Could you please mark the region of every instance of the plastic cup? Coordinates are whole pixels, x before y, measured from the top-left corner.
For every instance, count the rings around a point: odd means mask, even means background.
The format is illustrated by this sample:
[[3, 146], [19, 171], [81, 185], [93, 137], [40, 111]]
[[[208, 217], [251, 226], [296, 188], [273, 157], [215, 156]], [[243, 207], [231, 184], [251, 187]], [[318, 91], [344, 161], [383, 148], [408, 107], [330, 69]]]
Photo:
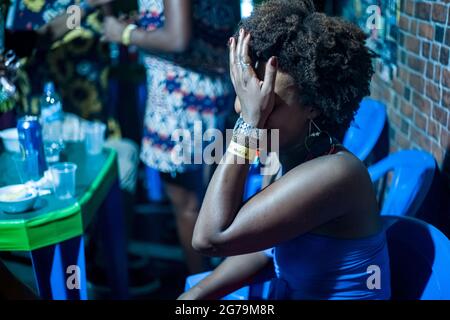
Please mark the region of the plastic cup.
[[63, 200], [70, 199], [75, 197], [76, 179], [76, 173], [77, 165], [73, 163], [60, 163], [50, 166], [50, 171], [55, 195], [58, 199]]
[[96, 155], [101, 153], [103, 149], [105, 138], [106, 125], [102, 123], [98, 122], [94, 122], [90, 123], [86, 123], [84, 128], [85, 134], [85, 144], [86, 152], [91, 155]]
[[17, 169], [20, 180], [22, 184], [26, 183], [30, 181], [36, 181], [40, 179], [39, 170], [38, 157], [38, 153], [35, 151], [26, 151], [25, 153], [17, 154], [13, 156], [13, 160]]

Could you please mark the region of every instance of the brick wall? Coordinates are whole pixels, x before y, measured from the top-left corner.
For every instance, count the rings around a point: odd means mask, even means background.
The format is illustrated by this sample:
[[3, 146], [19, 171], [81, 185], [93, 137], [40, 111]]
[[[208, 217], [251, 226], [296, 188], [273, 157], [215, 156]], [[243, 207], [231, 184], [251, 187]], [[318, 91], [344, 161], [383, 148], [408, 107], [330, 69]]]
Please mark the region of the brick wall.
[[450, 40], [450, 0], [421, 1], [407, 0], [401, 0], [401, 13], [399, 23], [397, 72], [390, 81], [381, 76], [381, 63], [377, 63], [377, 71], [372, 82], [372, 96], [384, 102], [388, 107], [388, 114], [390, 122], [390, 137], [391, 151], [403, 149], [420, 149], [425, 150], [433, 154], [441, 169], [445, 174], [450, 185], [450, 67], [449, 62]]

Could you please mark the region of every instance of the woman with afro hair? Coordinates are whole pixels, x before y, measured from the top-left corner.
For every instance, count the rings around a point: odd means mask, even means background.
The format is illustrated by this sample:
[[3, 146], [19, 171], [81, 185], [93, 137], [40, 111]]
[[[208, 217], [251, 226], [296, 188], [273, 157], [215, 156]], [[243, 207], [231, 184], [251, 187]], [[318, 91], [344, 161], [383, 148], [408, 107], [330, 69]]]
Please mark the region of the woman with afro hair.
[[[285, 1], [271, 0], [258, 7], [251, 17], [241, 22], [240, 30], [229, 42], [231, 76], [237, 96], [235, 108], [240, 115], [233, 132], [233, 138], [209, 185], [195, 228], [192, 246], [205, 255], [228, 257], [206, 278], [180, 297], [180, 299], [217, 299], [249, 283], [271, 277], [270, 299], [390, 299], [390, 277], [388, 249], [371, 180], [364, 164], [339, 143], [349, 126], [362, 99], [369, 94], [369, 84], [373, 73], [372, 62], [373, 55], [365, 45], [365, 34], [357, 27], [340, 19], [316, 12], [312, 0]], [[279, 129], [279, 159], [283, 167], [283, 176], [246, 201], [242, 201], [245, 182], [254, 154], [266, 152], [260, 143], [267, 131]]]

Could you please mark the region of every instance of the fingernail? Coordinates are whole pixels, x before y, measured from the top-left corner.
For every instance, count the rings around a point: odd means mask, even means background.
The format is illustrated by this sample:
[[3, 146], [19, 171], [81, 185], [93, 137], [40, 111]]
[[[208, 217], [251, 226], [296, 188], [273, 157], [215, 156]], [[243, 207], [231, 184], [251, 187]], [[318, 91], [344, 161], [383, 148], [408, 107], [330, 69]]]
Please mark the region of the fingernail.
[[278, 64], [278, 61], [276, 57], [272, 57], [271, 60], [271, 62], [270, 62], [273, 67], [276, 68]]
[[242, 27], [239, 32], [241, 34], [243, 34], [244, 30]]
[[230, 37], [228, 43], [228, 45], [231, 45], [233, 41], [233, 37]]

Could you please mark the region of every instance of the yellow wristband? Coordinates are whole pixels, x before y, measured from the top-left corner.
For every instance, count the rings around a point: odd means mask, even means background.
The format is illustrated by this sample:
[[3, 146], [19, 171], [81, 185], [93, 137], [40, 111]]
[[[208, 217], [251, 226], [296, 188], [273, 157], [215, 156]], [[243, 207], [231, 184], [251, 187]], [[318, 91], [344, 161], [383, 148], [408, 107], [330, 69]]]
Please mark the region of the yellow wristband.
[[137, 28], [137, 25], [133, 24], [128, 24], [130, 25], [127, 25], [122, 34], [122, 44], [126, 46], [130, 45], [131, 39], [131, 32]]
[[256, 157], [257, 153], [257, 150], [251, 149], [241, 145], [233, 141], [231, 141], [229, 146], [228, 149], [229, 152], [240, 157], [248, 160], [252, 162], [253, 162]]

